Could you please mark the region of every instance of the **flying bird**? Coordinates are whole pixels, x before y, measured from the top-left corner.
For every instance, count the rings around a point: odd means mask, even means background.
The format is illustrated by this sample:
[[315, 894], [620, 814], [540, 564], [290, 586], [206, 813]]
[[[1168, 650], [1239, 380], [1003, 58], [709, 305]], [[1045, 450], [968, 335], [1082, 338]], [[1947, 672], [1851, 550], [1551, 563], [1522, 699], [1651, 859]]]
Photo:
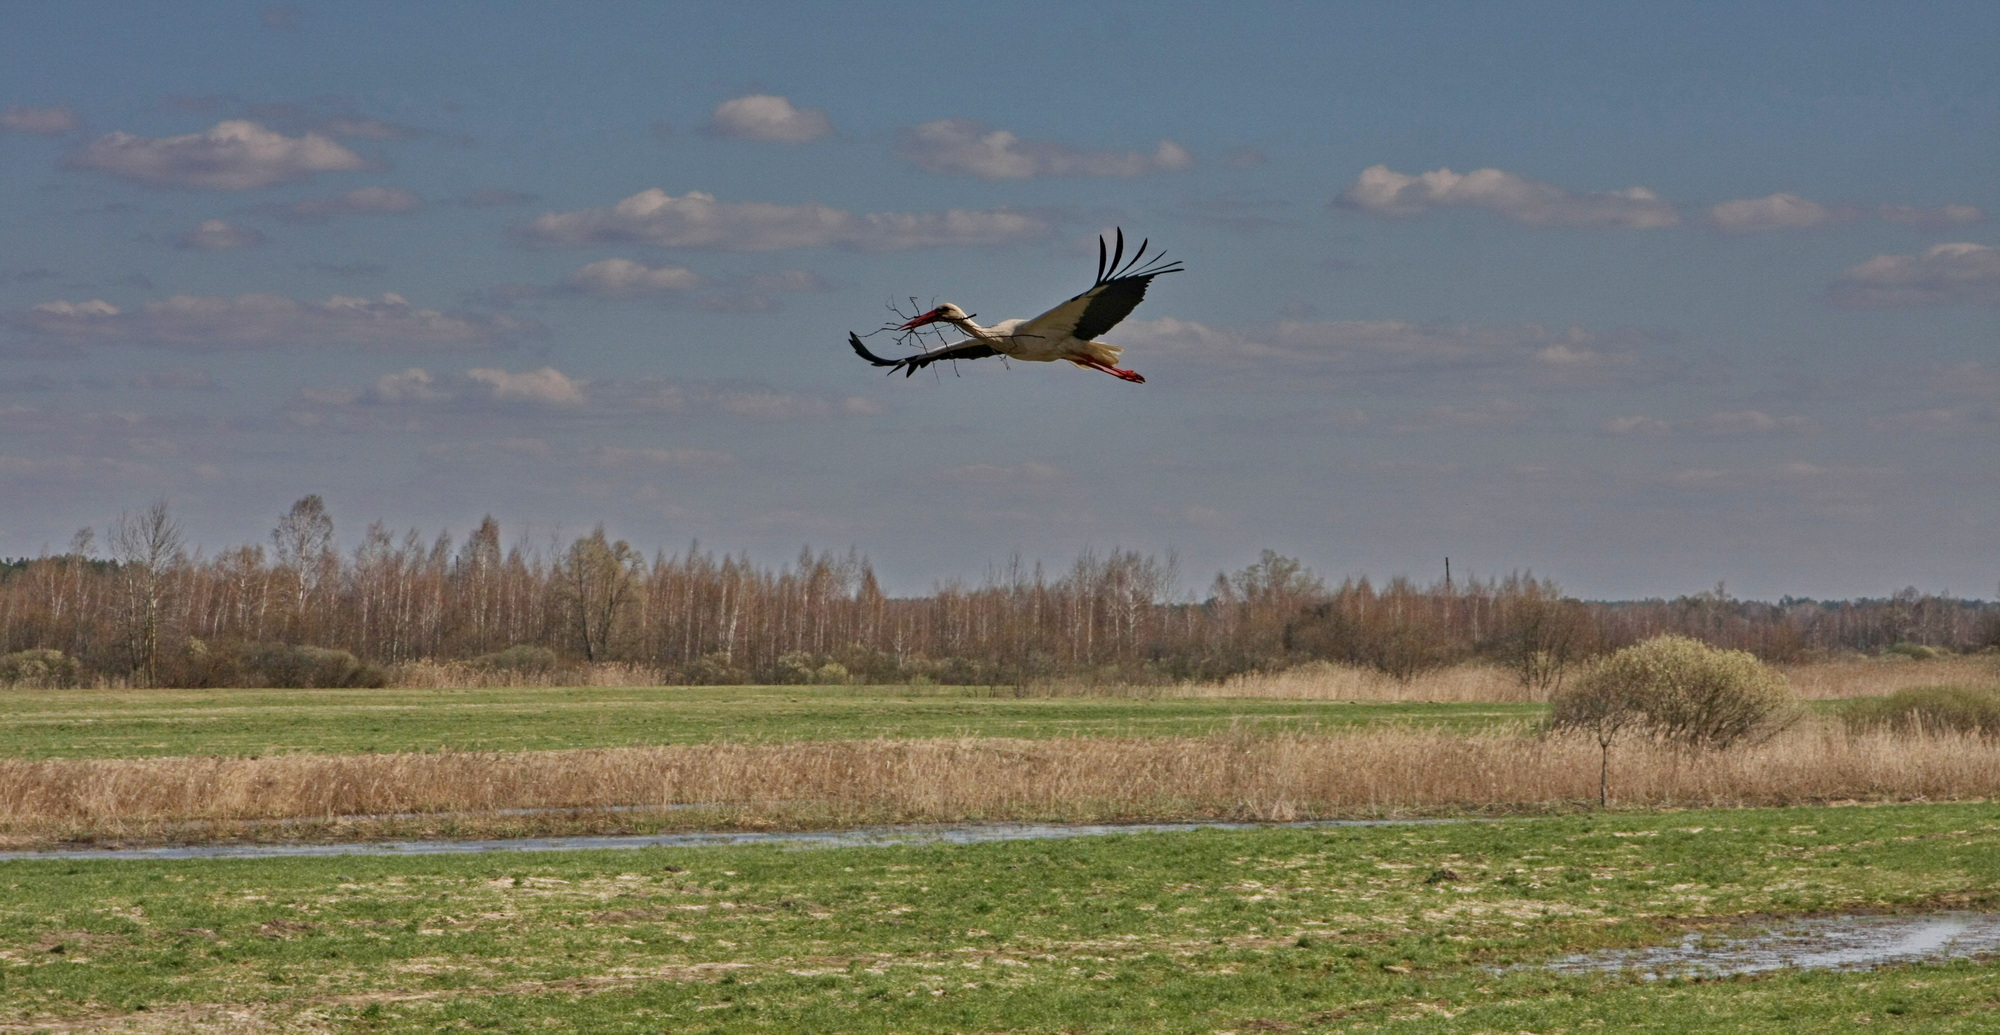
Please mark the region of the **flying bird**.
[[1091, 288], [1032, 319], [1008, 319], [989, 327], [981, 325], [956, 304], [944, 303], [895, 328], [909, 332], [934, 323], [949, 323], [970, 336], [967, 340], [898, 360], [885, 359], [869, 351], [858, 336], [850, 331], [850, 345], [860, 357], [892, 374], [900, 368], [908, 376], [929, 365], [946, 360], [969, 360], [999, 355], [1025, 361], [1048, 362], [1064, 359], [1081, 367], [1099, 370], [1130, 382], [1146, 382], [1136, 371], [1115, 366], [1122, 348], [1092, 340], [1109, 331], [1137, 307], [1154, 277], [1183, 270], [1179, 261], [1167, 262], [1161, 252], [1149, 263], [1144, 262], [1149, 240], [1144, 240], [1129, 261], [1124, 259], [1125, 242], [1120, 228], [1112, 249], [1101, 235], [1097, 277]]

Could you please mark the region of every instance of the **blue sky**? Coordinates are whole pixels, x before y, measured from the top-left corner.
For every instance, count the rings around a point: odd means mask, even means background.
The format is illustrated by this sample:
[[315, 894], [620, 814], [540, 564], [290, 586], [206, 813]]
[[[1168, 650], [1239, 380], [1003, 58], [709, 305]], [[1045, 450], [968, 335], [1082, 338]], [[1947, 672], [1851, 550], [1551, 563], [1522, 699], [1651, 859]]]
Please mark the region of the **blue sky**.
[[[512, 4], [8, 4], [0, 51], [0, 555], [32, 555], [165, 495], [200, 545], [258, 542], [294, 498], [323, 493], [350, 546], [368, 522], [461, 533], [490, 511], [514, 537], [545, 544], [598, 524], [647, 548], [703, 544], [778, 561], [804, 545], [866, 552], [893, 588], [914, 592], [1018, 554], [1060, 566], [1082, 549], [1175, 551], [1189, 591], [1275, 547], [1331, 576], [1534, 569], [1587, 596], [1675, 595], [1725, 582], [1741, 595], [1878, 596], [1906, 585], [1991, 597], [2000, 573], [2000, 9], [1991, 5], [1167, 4], [517, 5]], [[1111, 335], [1146, 386], [1064, 366], [984, 361], [886, 380], [842, 347], [907, 298], [956, 301], [986, 320], [1032, 315], [1088, 285], [1097, 235], [1118, 225], [1187, 262]]]

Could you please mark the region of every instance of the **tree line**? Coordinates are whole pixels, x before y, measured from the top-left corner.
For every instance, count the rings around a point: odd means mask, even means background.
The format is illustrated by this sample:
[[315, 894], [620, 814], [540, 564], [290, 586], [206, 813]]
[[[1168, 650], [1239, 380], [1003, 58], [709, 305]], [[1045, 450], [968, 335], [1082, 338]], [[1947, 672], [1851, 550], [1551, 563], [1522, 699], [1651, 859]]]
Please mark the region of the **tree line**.
[[1126, 550], [1084, 554], [1059, 570], [1011, 558], [975, 584], [948, 582], [919, 597], [886, 596], [865, 556], [804, 549], [794, 561], [774, 566], [700, 547], [648, 554], [598, 528], [567, 543], [506, 545], [490, 516], [461, 541], [373, 524], [343, 551], [322, 498], [308, 495], [282, 514], [266, 542], [192, 554], [165, 501], [121, 517], [100, 537], [85, 528], [61, 554], [0, 562], [0, 655], [68, 665], [81, 677], [153, 685], [231, 685], [272, 681], [279, 666], [321, 665], [337, 654], [366, 667], [430, 660], [494, 665], [624, 663], [649, 668], [671, 683], [918, 681], [1012, 685], [1054, 679], [1147, 682], [1211, 679], [1319, 659], [1371, 666], [1400, 679], [1470, 659], [1505, 665], [1527, 686], [1549, 690], [1580, 660], [1669, 632], [1780, 663], [1838, 651], [1965, 651], [2000, 645], [2000, 605], [1906, 591], [1883, 600], [1743, 602], [1717, 589], [1669, 600], [1586, 602], [1529, 573], [1433, 582], [1352, 578], [1332, 585], [1296, 561], [1267, 550], [1245, 569], [1217, 576], [1204, 595], [1181, 590], [1177, 561]]

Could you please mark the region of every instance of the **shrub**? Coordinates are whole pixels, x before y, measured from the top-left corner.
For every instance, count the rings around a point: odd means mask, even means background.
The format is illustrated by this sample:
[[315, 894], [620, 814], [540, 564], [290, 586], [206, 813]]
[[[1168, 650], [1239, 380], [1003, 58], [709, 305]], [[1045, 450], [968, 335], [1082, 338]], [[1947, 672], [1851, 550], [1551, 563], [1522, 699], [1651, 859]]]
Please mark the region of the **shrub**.
[[1745, 651], [1720, 650], [1686, 637], [1661, 636], [1619, 651], [1592, 665], [1573, 687], [1554, 696], [1550, 727], [1594, 729], [1613, 721], [1667, 743], [1689, 748], [1722, 749], [1740, 741], [1762, 739], [1780, 730], [1796, 717], [1796, 704], [1782, 676]]
[[1888, 731], [1908, 735], [1953, 732], [1974, 734], [2000, 740], [2000, 689], [1981, 689], [1947, 686], [1932, 686], [1907, 689], [1886, 697], [1853, 702], [1842, 711], [1842, 720], [1850, 732]]
[[1882, 650], [1882, 655], [1905, 657], [1915, 661], [1929, 661], [1949, 656], [1950, 652], [1941, 648], [1906, 641], [1896, 643]]
[[267, 644], [254, 648], [245, 659], [244, 668], [255, 674], [258, 685], [280, 688], [324, 688], [379, 687], [386, 684], [386, 674], [374, 666], [365, 664], [348, 651], [303, 645]]
[[55, 649], [33, 648], [0, 656], [0, 685], [42, 689], [67, 688], [77, 686], [79, 667], [76, 660]]
[[528, 674], [544, 674], [552, 671], [557, 667], [558, 659], [556, 652], [549, 648], [528, 644], [516, 644], [499, 651], [479, 656], [473, 659], [472, 664], [476, 667], [488, 670]]

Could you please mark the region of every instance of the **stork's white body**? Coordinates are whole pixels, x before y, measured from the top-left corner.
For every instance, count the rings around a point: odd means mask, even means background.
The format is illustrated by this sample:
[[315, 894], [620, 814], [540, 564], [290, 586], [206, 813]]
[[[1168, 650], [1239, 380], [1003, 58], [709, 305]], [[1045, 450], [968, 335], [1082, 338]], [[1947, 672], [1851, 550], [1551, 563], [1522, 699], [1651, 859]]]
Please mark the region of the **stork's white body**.
[[1104, 343], [1079, 339], [1074, 336], [1075, 317], [1064, 313], [1069, 304], [1032, 319], [1008, 319], [987, 327], [978, 324], [954, 305], [947, 303], [940, 321], [952, 324], [975, 340], [988, 344], [998, 352], [1013, 359], [1034, 362], [1070, 361], [1081, 366], [1100, 368], [1114, 364], [1122, 352], [1122, 348]]

